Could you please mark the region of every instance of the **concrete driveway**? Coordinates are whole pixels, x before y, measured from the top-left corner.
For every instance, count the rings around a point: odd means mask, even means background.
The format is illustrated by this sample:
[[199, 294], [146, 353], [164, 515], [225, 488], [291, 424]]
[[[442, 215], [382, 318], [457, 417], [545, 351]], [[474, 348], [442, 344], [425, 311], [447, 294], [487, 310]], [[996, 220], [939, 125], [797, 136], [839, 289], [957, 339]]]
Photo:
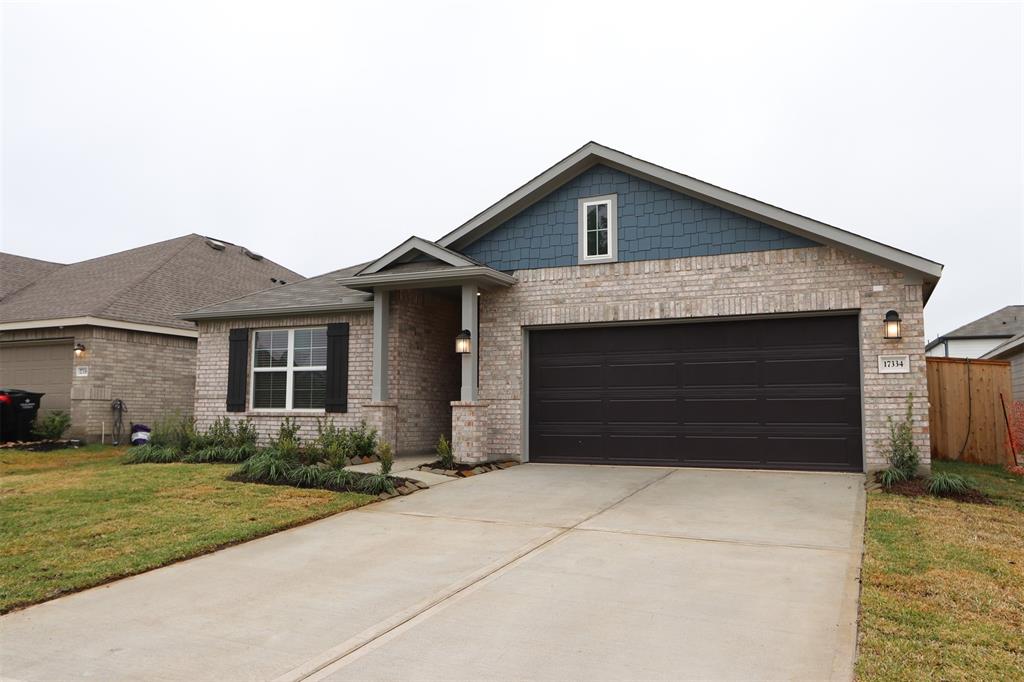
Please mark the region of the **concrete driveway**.
[[0, 618], [0, 676], [17, 679], [279, 679], [283, 680], [464, 679], [850, 679], [853, 661], [864, 498], [861, 475], [784, 473], [586, 466], [526, 465], [449, 483], [21, 611]]

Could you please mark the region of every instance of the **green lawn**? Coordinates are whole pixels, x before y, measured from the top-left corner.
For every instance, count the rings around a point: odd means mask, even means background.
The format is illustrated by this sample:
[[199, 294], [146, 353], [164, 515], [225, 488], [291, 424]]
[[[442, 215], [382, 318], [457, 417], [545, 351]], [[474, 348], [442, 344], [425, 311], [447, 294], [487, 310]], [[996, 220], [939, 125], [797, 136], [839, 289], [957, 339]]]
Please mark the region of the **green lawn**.
[[965, 504], [931, 497], [911, 498], [880, 492], [868, 494], [857, 675], [860, 680], [1024, 680], [1024, 479], [1010, 475], [1001, 468], [936, 461], [934, 470], [955, 472], [970, 477], [996, 505]]
[[38, 453], [10, 450], [0, 450], [0, 613], [150, 569], [366, 504], [377, 498], [357, 494], [229, 482], [224, 479], [237, 465], [205, 464], [121, 465], [124, 448], [92, 446], [80, 449]]

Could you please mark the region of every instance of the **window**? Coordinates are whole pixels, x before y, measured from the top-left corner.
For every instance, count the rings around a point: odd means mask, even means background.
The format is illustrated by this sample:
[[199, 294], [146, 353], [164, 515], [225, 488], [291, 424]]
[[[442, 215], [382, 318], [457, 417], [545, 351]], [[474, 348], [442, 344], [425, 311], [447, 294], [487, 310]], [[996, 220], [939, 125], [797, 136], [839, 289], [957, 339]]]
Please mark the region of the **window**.
[[617, 195], [607, 195], [605, 196], [584, 198], [579, 200], [579, 259], [581, 263], [600, 262], [611, 262], [617, 260]]
[[252, 408], [258, 410], [322, 410], [325, 404], [327, 343], [326, 328], [286, 330], [257, 330], [253, 335]]

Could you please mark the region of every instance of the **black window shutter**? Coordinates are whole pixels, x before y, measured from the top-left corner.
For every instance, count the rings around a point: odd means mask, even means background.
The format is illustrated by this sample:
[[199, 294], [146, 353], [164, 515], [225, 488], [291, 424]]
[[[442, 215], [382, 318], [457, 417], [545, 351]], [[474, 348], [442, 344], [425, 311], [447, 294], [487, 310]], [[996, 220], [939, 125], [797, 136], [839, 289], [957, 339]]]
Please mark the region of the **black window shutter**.
[[325, 411], [329, 413], [347, 413], [348, 368], [349, 370], [349, 323], [335, 323], [327, 325], [327, 350]]
[[246, 399], [247, 359], [249, 329], [230, 329], [229, 337], [228, 378], [226, 408], [228, 412], [244, 412]]

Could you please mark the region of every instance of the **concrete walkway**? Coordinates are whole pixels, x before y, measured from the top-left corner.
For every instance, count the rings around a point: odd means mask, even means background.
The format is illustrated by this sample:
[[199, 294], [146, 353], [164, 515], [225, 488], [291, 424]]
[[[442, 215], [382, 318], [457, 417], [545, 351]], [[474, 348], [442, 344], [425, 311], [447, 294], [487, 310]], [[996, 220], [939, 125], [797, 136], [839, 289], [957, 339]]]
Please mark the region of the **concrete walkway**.
[[21, 611], [0, 618], [0, 675], [16, 679], [382, 679], [850, 679], [852, 669], [864, 499], [862, 476], [587, 466], [526, 465], [445, 484]]

